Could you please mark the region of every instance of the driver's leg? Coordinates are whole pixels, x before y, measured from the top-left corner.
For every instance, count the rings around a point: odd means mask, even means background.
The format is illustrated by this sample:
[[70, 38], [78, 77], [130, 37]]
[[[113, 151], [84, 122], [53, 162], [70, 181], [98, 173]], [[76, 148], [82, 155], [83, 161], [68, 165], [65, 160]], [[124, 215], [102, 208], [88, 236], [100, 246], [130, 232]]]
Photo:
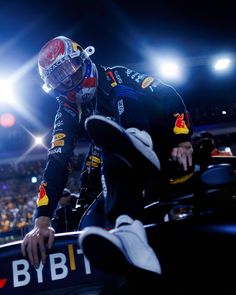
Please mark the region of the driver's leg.
[[122, 214], [126, 214], [135, 219], [143, 220], [144, 205], [143, 188], [143, 180], [137, 172], [130, 164], [129, 162], [122, 157], [114, 153], [110, 152], [105, 152], [103, 159], [102, 179], [103, 185], [103, 190], [105, 193], [105, 213], [109, 219], [113, 222], [115, 222], [116, 218]]

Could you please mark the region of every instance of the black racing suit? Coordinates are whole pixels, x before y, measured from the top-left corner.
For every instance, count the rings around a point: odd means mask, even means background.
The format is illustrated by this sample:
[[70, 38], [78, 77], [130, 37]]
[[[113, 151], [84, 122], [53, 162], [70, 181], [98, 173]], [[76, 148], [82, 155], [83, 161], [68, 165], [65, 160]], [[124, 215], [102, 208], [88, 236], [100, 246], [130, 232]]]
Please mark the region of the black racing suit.
[[97, 66], [98, 72], [98, 87], [96, 97], [88, 103], [77, 107], [76, 104], [62, 97], [58, 97], [59, 107], [55, 119], [51, 148], [49, 149], [48, 158], [38, 196], [36, 217], [43, 216], [47, 216], [51, 218], [58, 202], [58, 199], [66, 185], [67, 181], [74, 149], [80, 137], [84, 132], [84, 122], [87, 117], [92, 114], [99, 114], [113, 118], [125, 128], [135, 127], [141, 130], [146, 130], [151, 136], [153, 141], [154, 149], [160, 159], [162, 168], [164, 170], [172, 149], [176, 145], [181, 142], [190, 141], [192, 130], [189, 116], [184, 103], [179, 94], [171, 87], [152, 77], [126, 68], [121, 66], [117, 66], [110, 68], [102, 66]]

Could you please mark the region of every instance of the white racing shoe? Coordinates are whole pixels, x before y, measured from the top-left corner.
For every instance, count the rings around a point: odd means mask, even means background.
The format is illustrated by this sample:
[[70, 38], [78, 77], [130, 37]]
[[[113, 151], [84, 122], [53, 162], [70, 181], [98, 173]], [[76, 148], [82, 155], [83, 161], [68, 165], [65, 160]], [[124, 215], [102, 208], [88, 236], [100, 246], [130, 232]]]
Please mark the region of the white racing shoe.
[[84, 229], [79, 237], [79, 243], [85, 255], [94, 266], [106, 271], [113, 272], [117, 272], [117, 273], [131, 270], [133, 265], [133, 269], [137, 268], [160, 275], [161, 271], [160, 263], [153, 250], [148, 244], [145, 228], [144, 228], [142, 223], [138, 220], [134, 220], [126, 215], [121, 215], [116, 221], [115, 229], [108, 231], [98, 227], [88, 227]]
[[149, 134], [145, 131], [141, 131], [136, 128], [129, 128], [126, 130], [114, 121], [110, 119], [100, 115], [92, 115], [86, 119], [85, 124], [85, 128], [89, 136], [94, 142], [97, 145], [121, 155], [129, 161], [134, 162], [140, 162], [141, 166], [150, 168], [159, 171], [160, 169], [160, 162], [156, 154], [153, 150], [153, 145], [152, 140]]

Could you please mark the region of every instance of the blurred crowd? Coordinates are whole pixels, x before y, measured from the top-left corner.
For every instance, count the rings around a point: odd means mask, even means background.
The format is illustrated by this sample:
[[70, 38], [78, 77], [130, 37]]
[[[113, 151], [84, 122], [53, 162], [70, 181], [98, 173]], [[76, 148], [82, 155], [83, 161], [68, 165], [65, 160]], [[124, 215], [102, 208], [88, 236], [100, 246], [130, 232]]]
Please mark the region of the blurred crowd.
[[[23, 162], [17, 164], [13, 162], [8, 164], [0, 164], [0, 244], [8, 241], [21, 239], [33, 226], [33, 221], [35, 205], [37, 198], [37, 194], [46, 161], [41, 159], [39, 160], [30, 160]], [[68, 186], [72, 192], [79, 192], [79, 180], [80, 170], [83, 160], [83, 155], [79, 155], [74, 158], [75, 166], [68, 180]]]

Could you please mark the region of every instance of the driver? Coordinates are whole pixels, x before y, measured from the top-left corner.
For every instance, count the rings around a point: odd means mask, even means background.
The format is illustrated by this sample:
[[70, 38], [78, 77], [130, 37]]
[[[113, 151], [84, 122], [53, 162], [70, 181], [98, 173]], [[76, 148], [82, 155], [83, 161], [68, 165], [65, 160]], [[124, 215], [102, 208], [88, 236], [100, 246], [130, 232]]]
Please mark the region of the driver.
[[[46, 261], [45, 242], [51, 249], [54, 239], [54, 232], [50, 222], [63, 190], [66, 186], [68, 177], [71, 167], [73, 151], [79, 139], [85, 134], [84, 123], [86, 118], [93, 115], [100, 115], [111, 119], [124, 129], [133, 128], [139, 140], [139, 129], [147, 137], [154, 151], [158, 156], [163, 171], [165, 171], [166, 164], [170, 157], [181, 165], [185, 171], [192, 166], [192, 149], [191, 140], [192, 128], [188, 112], [181, 97], [174, 88], [151, 76], [122, 66], [109, 67], [96, 64], [92, 61], [91, 56], [95, 51], [92, 45], [84, 49], [76, 42], [65, 36], [58, 36], [45, 44], [40, 51], [38, 57], [38, 67], [40, 76], [43, 82], [43, 89], [57, 99], [59, 105], [55, 118], [51, 144], [48, 153], [48, 157], [38, 195], [35, 224], [33, 229], [26, 235], [22, 243], [22, 254], [28, 257], [33, 266], [38, 267], [40, 262], [38, 253], [38, 249], [43, 263]], [[107, 196], [106, 214], [117, 227], [115, 232], [107, 232], [104, 236], [108, 234], [116, 240], [118, 235], [122, 242], [122, 248], [127, 250], [125, 254], [128, 260], [130, 253], [125, 246], [126, 242], [125, 232], [132, 241], [132, 245], [137, 247], [137, 255], [132, 258], [133, 263], [144, 268], [147, 263], [147, 269], [160, 273], [160, 266], [157, 258], [151, 247], [148, 245], [141, 220], [142, 202], [138, 201], [139, 195], [130, 195], [130, 188], [124, 185], [122, 193], [114, 198]], [[149, 263], [145, 262], [140, 264], [138, 260], [142, 257], [144, 252], [148, 253]], [[127, 202], [119, 204], [121, 194], [126, 197]], [[122, 231], [122, 226], [126, 227], [126, 232]], [[109, 173], [109, 164], [105, 171]], [[131, 185], [136, 185], [134, 180]], [[145, 143], [142, 147], [145, 151]]]

